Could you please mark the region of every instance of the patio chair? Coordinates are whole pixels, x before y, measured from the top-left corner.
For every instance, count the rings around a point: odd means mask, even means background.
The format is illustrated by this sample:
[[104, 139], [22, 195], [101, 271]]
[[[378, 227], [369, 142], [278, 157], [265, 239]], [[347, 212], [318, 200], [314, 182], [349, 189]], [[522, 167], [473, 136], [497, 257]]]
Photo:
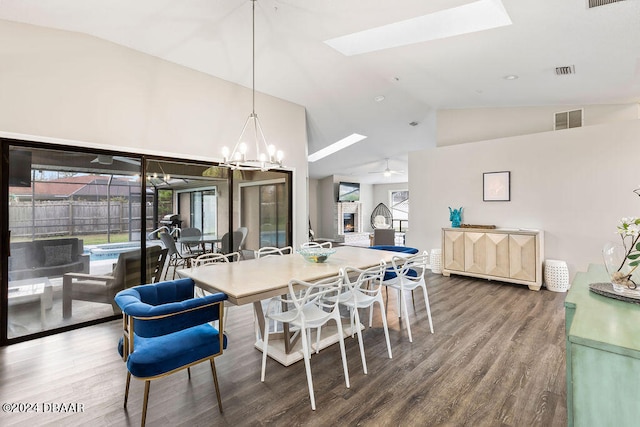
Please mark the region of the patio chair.
[[235, 231], [232, 233], [225, 233], [221, 240], [221, 254], [228, 254], [234, 252], [240, 252], [241, 244], [243, 240], [243, 235], [242, 231]]
[[[108, 304], [112, 305], [115, 314], [119, 314], [120, 310], [114, 300], [115, 295], [121, 290], [142, 284], [142, 263], [140, 250], [120, 253], [111, 275], [93, 275], [85, 273], [66, 273], [63, 277], [63, 318], [70, 318], [72, 314], [72, 300], [78, 300]], [[157, 245], [146, 248], [146, 281], [151, 283], [159, 280], [164, 266], [168, 251]]]
[[238, 246], [238, 251], [243, 259], [244, 259], [244, 254], [243, 256], [244, 250], [244, 246], [248, 232], [248, 228], [246, 227], [240, 227], [235, 231], [242, 233], [242, 237], [240, 242]]
[[197, 256], [197, 254], [183, 254], [177, 249], [176, 244], [171, 235], [164, 232], [160, 234], [161, 241], [168, 250], [167, 256], [169, 261], [167, 267], [164, 277], [166, 279], [170, 268], [173, 267], [173, 274], [172, 278], [175, 279], [176, 271], [178, 267], [186, 268], [191, 265], [191, 260]]
[[[190, 227], [181, 229], [180, 237], [181, 239], [186, 238], [194, 238], [196, 239], [201, 238], [203, 232], [199, 229], [194, 227]], [[186, 243], [182, 242], [182, 247], [189, 253], [196, 254], [200, 254], [204, 252], [203, 244], [199, 242], [195, 243], [188, 242]]]

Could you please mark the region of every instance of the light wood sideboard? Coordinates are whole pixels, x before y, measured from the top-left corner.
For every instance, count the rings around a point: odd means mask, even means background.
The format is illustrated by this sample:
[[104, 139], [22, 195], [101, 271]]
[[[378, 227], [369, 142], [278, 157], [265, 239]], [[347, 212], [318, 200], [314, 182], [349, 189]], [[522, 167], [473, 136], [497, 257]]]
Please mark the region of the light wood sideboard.
[[509, 229], [449, 228], [442, 228], [442, 271], [445, 276], [455, 274], [527, 285], [532, 290], [540, 290], [542, 283], [542, 268], [544, 244], [544, 232], [539, 230]]

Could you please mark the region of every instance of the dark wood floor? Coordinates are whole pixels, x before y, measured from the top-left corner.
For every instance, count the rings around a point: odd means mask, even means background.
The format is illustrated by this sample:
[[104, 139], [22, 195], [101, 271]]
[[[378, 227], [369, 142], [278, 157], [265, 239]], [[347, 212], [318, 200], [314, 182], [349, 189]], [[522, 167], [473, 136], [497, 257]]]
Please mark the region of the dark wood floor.
[[[379, 317], [374, 317], [374, 327], [364, 333], [369, 374], [363, 374], [356, 340], [348, 338], [346, 342], [351, 388], [345, 388], [338, 346], [333, 346], [313, 356], [311, 362], [318, 410], [310, 409], [303, 362], [286, 368], [269, 359], [265, 384], [260, 382], [260, 352], [253, 348], [253, 322], [251, 306], [233, 307], [228, 310], [229, 349], [216, 360], [225, 413], [218, 412], [209, 366], [204, 364], [192, 367], [192, 379], [180, 373], [152, 382], [147, 422], [151, 425], [199, 425], [203, 426], [284, 425], [495, 426], [566, 426], [566, 403], [563, 294], [546, 291], [534, 292], [526, 287], [464, 278], [429, 275], [428, 282], [435, 334], [430, 334], [422, 296], [416, 291], [416, 309], [410, 308], [414, 342], [410, 343], [397, 318], [394, 298], [390, 298], [388, 310], [393, 359], [388, 359]], [[37, 404], [40, 412], [0, 414], [0, 425], [93, 425], [97, 426], [140, 425], [143, 383], [133, 379], [127, 411], [122, 406], [126, 369], [116, 350], [121, 324], [113, 322], [19, 344], [0, 349], [0, 402], [5, 403]], [[42, 413], [43, 404], [83, 404], [84, 413]]]

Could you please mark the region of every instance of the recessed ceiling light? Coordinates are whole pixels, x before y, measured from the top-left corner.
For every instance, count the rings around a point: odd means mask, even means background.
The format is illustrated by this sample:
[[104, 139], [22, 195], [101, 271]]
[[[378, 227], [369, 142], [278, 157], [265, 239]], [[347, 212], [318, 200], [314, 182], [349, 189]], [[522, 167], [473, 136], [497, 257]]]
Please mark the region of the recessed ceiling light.
[[368, 137], [358, 134], [354, 133], [314, 153], [308, 156], [308, 162], [314, 162], [330, 155], [362, 140]]
[[377, 102], [381, 102], [385, 100], [385, 97], [381, 95], [377, 96], [373, 99]]
[[519, 78], [519, 76], [515, 75], [507, 75], [503, 77], [506, 80], [515, 80]]
[[398, 22], [335, 38], [325, 41], [325, 43], [346, 56], [354, 55], [450, 37], [504, 26], [513, 24], [500, 0], [479, 0], [471, 3]]

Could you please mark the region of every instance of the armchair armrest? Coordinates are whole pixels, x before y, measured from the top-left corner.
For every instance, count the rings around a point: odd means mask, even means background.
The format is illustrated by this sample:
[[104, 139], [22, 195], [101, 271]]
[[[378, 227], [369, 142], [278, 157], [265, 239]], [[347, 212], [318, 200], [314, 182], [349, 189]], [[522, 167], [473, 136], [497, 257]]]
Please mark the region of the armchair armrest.
[[76, 272], [78, 273], [64, 273], [64, 280], [70, 279], [82, 279], [89, 280], [104, 281], [106, 282], [115, 280], [115, 277], [110, 275], [92, 275], [88, 273], [82, 273]]
[[221, 292], [200, 297], [177, 302], [168, 303], [155, 306], [141, 301], [132, 294], [136, 289], [132, 288], [121, 292], [116, 297], [116, 301], [121, 308], [123, 312], [129, 316], [142, 320], [154, 320], [161, 319], [199, 310], [204, 309], [227, 299], [227, 295]]
[[191, 298], [180, 301], [156, 305], [149, 304], [141, 301], [139, 293], [135, 287], [119, 292], [114, 299], [123, 312], [125, 323], [129, 325], [130, 330], [135, 330], [135, 334], [142, 337], [151, 337], [165, 335], [195, 326], [222, 319], [224, 303], [228, 296], [223, 293], [217, 293], [197, 298]]
[[82, 273], [87, 273], [87, 275], [90, 271], [90, 255], [86, 254], [79, 254], [78, 259], [83, 265]]

